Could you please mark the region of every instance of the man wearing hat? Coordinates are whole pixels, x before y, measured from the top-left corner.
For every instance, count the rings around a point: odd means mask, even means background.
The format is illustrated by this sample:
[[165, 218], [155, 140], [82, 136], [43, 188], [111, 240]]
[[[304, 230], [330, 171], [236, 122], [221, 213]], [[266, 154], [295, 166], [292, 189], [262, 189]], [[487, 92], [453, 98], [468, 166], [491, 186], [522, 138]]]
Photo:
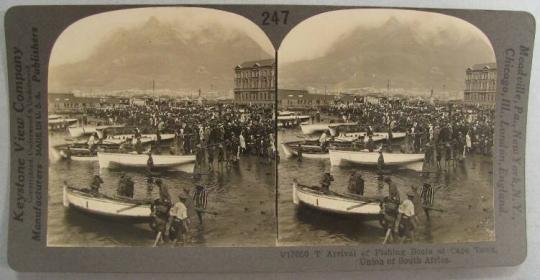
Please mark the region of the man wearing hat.
[[171, 201], [171, 197], [167, 186], [164, 184], [163, 184], [162, 180], [158, 178], [158, 179], [155, 180], [155, 184], [158, 186], [159, 190], [159, 196], [162, 201], [169, 204], [170, 206]]
[[402, 242], [408, 237], [412, 241], [414, 241], [414, 233], [416, 226], [415, 220], [416, 218], [415, 212], [415, 208], [413, 200], [417, 194], [413, 191], [409, 191], [407, 194], [407, 199], [403, 200], [399, 206], [398, 211], [398, 215], [396, 221], [394, 225], [394, 232], [398, 233], [401, 228], [403, 237], [401, 241]]
[[388, 186], [389, 198], [398, 202], [400, 201], [400, 195], [395, 184], [390, 177], [386, 177], [385, 176], [384, 181]]
[[180, 240], [184, 243], [186, 241], [184, 237], [188, 232], [189, 226], [189, 222], [187, 208], [185, 204], [187, 199], [182, 192], [178, 196], [179, 201], [174, 204], [171, 208], [169, 212], [169, 219], [165, 233], [165, 234], [170, 236], [172, 231], [175, 234], [172, 238], [173, 244]]

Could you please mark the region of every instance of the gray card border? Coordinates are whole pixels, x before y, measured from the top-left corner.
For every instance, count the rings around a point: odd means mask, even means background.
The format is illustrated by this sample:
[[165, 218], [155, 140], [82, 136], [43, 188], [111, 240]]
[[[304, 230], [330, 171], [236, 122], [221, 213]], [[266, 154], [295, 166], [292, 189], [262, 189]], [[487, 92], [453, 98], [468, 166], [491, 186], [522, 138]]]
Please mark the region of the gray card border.
[[[46, 121], [47, 111], [47, 76], [49, 53], [54, 42], [65, 27], [83, 17], [97, 13], [129, 8], [152, 7], [157, 5], [90, 5], [86, 6], [20, 6], [9, 9], [5, 16], [10, 115], [11, 165], [8, 259], [10, 266], [18, 271], [127, 272], [259, 272], [346, 271], [372, 269], [494, 266], [501, 265], [517, 265], [526, 258], [525, 181], [525, 150], [527, 105], [535, 28], [534, 16], [526, 12], [504, 11], [429, 9], [415, 9], [450, 15], [466, 20], [484, 32], [492, 42], [498, 65], [498, 73], [494, 168], [493, 172], [494, 190], [496, 242], [487, 242], [440, 244], [396, 245], [385, 246], [384, 249], [431, 249], [436, 257], [431, 264], [406, 264], [361, 265], [362, 254], [368, 257], [373, 250], [384, 248], [379, 245], [339, 246], [204, 248], [199, 247], [177, 248], [150, 248], [136, 247], [106, 248], [63, 248], [46, 246], [46, 206], [48, 174], [47, 127], [45, 122], [41, 121], [41, 141], [43, 149], [39, 155], [17, 151], [15, 143], [18, 135], [17, 120], [23, 120], [26, 130], [31, 124], [30, 119], [16, 109], [17, 96], [14, 58], [16, 46], [26, 54], [31, 54], [32, 27], [37, 27], [39, 44], [40, 76], [42, 82], [35, 84], [32, 92], [41, 91], [41, 95], [36, 95], [37, 104], [41, 104], [41, 119]], [[372, 7], [269, 5], [178, 5], [180, 6], [209, 8], [232, 12], [245, 16], [263, 29], [276, 47], [289, 30], [295, 25], [308, 17], [327, 11]], [[25, 222], [17, 222], [14, 217], [18, 206], [18, 191], [28, 191], [29, 184], [17, 188], [18, 168], [21, 164], [20, 160], [31, 163], [36, 171], [38, 164], [44, 171], [41, 180], [42, 188], [35, 193], [43, 197], [40, 207], [33, 208], [35, 202], [23, 204]], [[289, 24], [285, 26], [261, 26], [261, 11], [290, 10]], [[526, 88], [522, 94], [516, 94], [518, 59], [520, 45], [529, 48], [529, 56], [521, 56], [521, 69], [525, 74], [519, 82]], [[315, 257], [317, 251], [323, 256], [329, 251], [354, 251], [356, 257]], [[36, 212], [42, 225], [38, 241], [31, 239]], [[309, 257], [285, 257], [287, 252], [307, 252]], [[500, 81], [508, 69], [508, 91], [504, 91]], [[509, 60], [511, 50], [516, 51], [512, 66], [504, 67], [505, 60]], [[30, 64], [30, 55], [24, 55], [22, 64]], [[484, 253], [477, 253], [477, 248], [485, 248]], [[24, 152], [36, 146], [26, 145]], [[26, 132], [24, 141], [30, 139]], [[502, 107], [503, 101], [510, 106]], [[34, 182], [33, 191], [37, 188]]]

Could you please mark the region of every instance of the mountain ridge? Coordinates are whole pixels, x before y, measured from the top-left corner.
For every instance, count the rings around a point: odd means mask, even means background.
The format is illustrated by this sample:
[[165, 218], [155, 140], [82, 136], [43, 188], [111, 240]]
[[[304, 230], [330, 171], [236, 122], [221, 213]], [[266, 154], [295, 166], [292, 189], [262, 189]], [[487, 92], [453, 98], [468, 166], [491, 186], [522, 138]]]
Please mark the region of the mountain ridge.
[[78, 62], [52, 66], [49, 75], [49, 89], [56, 92], [85, 91], [106, 91], [136, 88], [141, 89], [151, 88], [154, 79], [157, 88], [169, 89], [198, 90], [217, 92], [227, 95], [233, 88], [235, 66], [245, 61], [269, 58], [273, 56], [265, 52], [259, 44], [240, 30], [226, 28], [216, 23], [209, 23], [195, 31], [187, 31], [181, 26], [175, 26], [152, 17], [141, 26], [130, 28], [120, 28], [112, 31], [110, 35], [102, 41], [88, 57]]
[[388, 81], [391, 81], [391, 87], [421, 90], [427, 92], [431, 89], [444, 89], [448, 91], [462, 91], [464, 87], [465, 73], [466, 68], [475, 63], [493, 62], [494, 58], [492, 48], [479, 37], [448, 28], [427, 32], [419, 32], [413, 23], [404, 23], [392, 17], [380, 26], [372, 28], [359, 27], [344, 35], [329, 48], [323, 56], [311, 59], [292, 62], [280, 65], [280, 74], [279, 81], [282, 88], [326, 88], [337, 90], [341, 89], [369, 87], [376, 88], [386, 88]]

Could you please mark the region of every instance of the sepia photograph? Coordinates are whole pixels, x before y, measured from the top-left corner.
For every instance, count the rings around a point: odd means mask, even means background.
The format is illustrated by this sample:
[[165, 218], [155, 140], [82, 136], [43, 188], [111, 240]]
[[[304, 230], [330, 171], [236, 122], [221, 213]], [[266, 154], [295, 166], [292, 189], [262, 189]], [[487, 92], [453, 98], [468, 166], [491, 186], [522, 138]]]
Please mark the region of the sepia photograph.
[[278, 147], [281, 160], [278, 165], [278, 244], [282, 246], [301, 246], [422, 243], [431, 244], [463, 242], [494, 241], [493, 156], [497, 69], [494, 51], [487, 36], [473, 25], [461, 19], [437, 13], [411, 10], [371, 9], [357, 9], [326, 12], [298, 23], [284, 39], [278, 53], [279, 68], [277, 105]]
[[273, 46], [262, 30], [252, 22], [239, 15], [212, 9], [184, 7], [158, 7], [119, 10], [92, 15], [70, 25], [57, 39], [50, 57], [48, 86], [49, 169], [47, 232], [47, 245], [53, 247], [192, 246], [275, 246], [276, 237], [275, 201], [276, 197], [275, 132], [275, 62]]

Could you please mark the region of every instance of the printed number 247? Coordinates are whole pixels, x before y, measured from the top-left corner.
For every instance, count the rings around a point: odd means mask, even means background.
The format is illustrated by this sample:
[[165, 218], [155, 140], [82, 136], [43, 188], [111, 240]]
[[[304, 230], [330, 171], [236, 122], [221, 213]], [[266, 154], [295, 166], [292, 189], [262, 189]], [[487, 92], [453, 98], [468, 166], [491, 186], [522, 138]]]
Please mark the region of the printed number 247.
[[268, 25], [273, 24], [277, 25], [282, 24], [287, 24], [287, 23], [289, 12], [288, 10], [284, 10], [280, 11], [275, 11], [271, 12], [265, 11], [261, 14], [263, 18], [262, 25]]

